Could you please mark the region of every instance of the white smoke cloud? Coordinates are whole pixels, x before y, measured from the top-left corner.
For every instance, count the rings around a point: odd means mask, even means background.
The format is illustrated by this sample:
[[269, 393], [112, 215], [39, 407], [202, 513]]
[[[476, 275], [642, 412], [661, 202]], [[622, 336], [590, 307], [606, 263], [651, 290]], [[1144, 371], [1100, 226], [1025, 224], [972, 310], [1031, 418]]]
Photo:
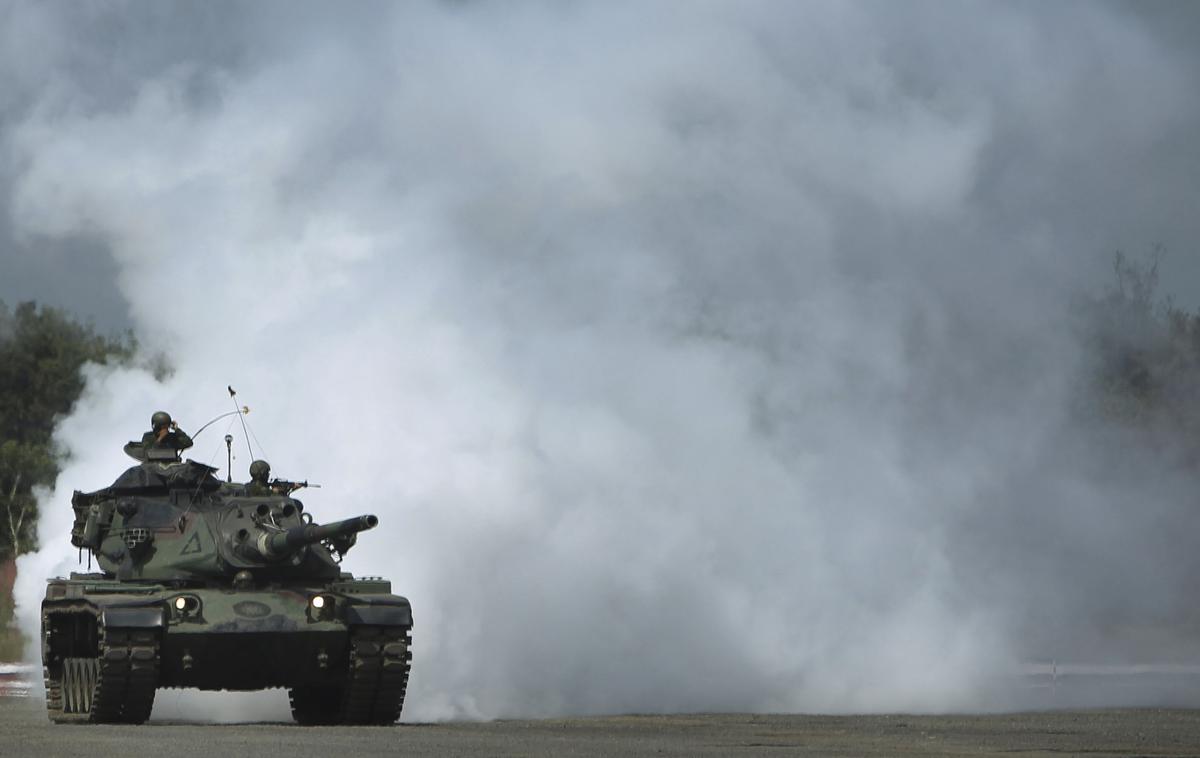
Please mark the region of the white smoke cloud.
[[[145, 350], [166, 352], [176, 371], [161, 383], [138, 369], [89, 369], [88, 391], [57, 434], [73, 455], [43, 506], [40, 553], [22, 560], [19, 599], [32, 620], [43, 577], [71, 570], [69, 491], [105, 487], [124, 466], [119, 448], [161, 407], [192, 428], [225, 409], [224, 385], [235, 385], [276, 474], [323, 483], [304, 499], [323, 521], [374, 511], [382, 520], [346, 560], [352, 572], [387, 575], [415, 606], [415, 665], [406, 719], [632, 711], [939, 709], [985, 705], [981, 682], [1026, 655], [1065, 655], [1022, 636], [1070, 592], [1078, 621], [1109, 605], [1124, 607], [1154, 579], [1179, 588], [1178, 546], [1122, 563], [1120, 586], [1083, 585], [1036, 539], [1081, 540], [1079, 572], [1098, 577], [1114, 535], [1143, 538], [1120, 497], [1091, 484], [1062, 449], [1077, 352], [1061, 310], [1092, 250], [1072, 252], [1076, 234], [1026, 202], [1070, 183], [1074, 162], [1110, 149], [1128, 164], [1195, 108], [1172, 60], [1112, 9], [781, 4], [378, 5], [326, 13], [237, 6], [223, 47], [172, 55], [198, 11], [179, 5], [177, 20], [134, 7], [104, 11], [146, 35], [106, 82], [74, 60], [47, 66], [54, 84], [16, 119], [3, 144], [15, 173], [12, 218], [28, 238], [85, 236], [107, 245]], [[33, 6], [9, 11], [53, 39], [58, 56], [83, 39], [79, 22]], [[1083, 115], [1150, 80], [1160, 86], [1102, 125]], [[198, 438], [193, 458], [220, 465], [224, 453], [219, 424]], [[1175, 502], [1165, 502], [1159, 523], [1184, 523]], [[1097, 73], [1090, 63], [1116, 55], [1123, 64]], [[1065, 52], [1057, 40], [1066, 28], [1081, 34]], [[1045, 573], [1029, 587], [1031, 558]]]

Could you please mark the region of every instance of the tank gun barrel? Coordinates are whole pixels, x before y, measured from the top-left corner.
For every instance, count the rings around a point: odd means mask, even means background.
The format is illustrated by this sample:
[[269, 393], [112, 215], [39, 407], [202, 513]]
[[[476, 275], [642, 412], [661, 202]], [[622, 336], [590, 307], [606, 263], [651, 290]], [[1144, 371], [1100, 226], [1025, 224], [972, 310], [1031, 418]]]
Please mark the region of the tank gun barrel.
[[295, 527], [279, 532], [262, 532], [257, 542], [258, 551], [265, 557], [278, 558], [294, 552], [302, 547], [330, 539], [349, 536], [376, 527], [379, 519], [374, 515], [364, 515], [324, 525], [309, 524]]

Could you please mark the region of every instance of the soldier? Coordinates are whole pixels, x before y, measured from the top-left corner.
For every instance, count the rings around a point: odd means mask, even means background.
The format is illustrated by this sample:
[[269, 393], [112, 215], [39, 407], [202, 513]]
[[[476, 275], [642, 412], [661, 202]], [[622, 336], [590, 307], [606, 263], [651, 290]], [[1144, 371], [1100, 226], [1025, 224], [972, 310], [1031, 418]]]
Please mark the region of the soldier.
[[251, 482], [246, 485], [248, 496], [256, 496], [281, 495], [286, 496], [298, 489], [309, 486], [307, 482], [295, 482], [277, 479], [270, 481], [270, 465], [262, 459], [253, 461], [250, 467]]
[[247, 494], [250, 496], [266, 496], [276, 494], [269, 483], [270, 470], [270, 466], [265, 460], [256, 460], [251, 463], [249, 471], [250, 471], [251, 481], [247, 485]]
[[169, 414], [163, 411], [154, 412], [151, 420], [152, 430], [144, 434], [141, 442], [143, 449], [148, 450], [155, 448], [175, 450], [176, 454], [194, 445], [191, 437], [178, 428], [178, 424], [172, 420]]

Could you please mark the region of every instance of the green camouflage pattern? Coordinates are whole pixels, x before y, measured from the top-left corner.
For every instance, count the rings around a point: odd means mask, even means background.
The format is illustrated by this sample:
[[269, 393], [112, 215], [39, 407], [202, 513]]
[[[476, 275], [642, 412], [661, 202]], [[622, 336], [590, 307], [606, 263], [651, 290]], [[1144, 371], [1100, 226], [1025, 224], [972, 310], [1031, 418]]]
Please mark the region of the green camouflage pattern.
[[215, 479], [212, 468], [193, 462], [147, 462], [128, 469], [112, 486], [92, 493], [75, 492], [72, 543], [95, 560], [101, 572], [50, 580], [42, 607], [42, 650], [49, 716], [58, 722], [141, 723], [149, 717], [157, 687], [191, 687], [209, 690], [249, 690], [288, 687], [294, 717], [303, 724], [387, 724], [396, 721], [402, 708], [410, 664], [411, 606], [382, 578], [357, 578], [339, 570], [340, 556], [352, 547], [357, 534], [379, 523], [370, 515], [325, 525], [315, 524], [297, 498], [266, 494]]

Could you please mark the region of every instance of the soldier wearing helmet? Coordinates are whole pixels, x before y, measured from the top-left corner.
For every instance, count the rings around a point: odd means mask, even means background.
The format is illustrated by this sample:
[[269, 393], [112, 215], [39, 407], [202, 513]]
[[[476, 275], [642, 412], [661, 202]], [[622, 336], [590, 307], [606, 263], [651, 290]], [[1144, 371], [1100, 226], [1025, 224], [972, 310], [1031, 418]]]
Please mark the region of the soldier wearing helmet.
[[189, 448], [194, 444], [191, 437], [179, 429], [178, 425], [164, 410], [153, 413], [151, 420], [152, 430], [143, 434], [142, 443], [143, 449], [148, 450], [156, 448], [174, 450], [178, 456], [179, 451]]
[[260, 459], [252, 462], [249, 469], [251, 480], [246, 487], [248, 496], [269, 496], [275, 493], [269, 483], [270, 471], [270, 465], [265, 461]]
[[300, 488], [309, 486], [307, 482], [295, 482], [277, 479], [273, 481], [270, 478], [270, 464], [260, 459], [252, 462], [249, 469], [251, 480], [246, 486], [246, 494], [250, 496], [290, 495], [290, 493]]

